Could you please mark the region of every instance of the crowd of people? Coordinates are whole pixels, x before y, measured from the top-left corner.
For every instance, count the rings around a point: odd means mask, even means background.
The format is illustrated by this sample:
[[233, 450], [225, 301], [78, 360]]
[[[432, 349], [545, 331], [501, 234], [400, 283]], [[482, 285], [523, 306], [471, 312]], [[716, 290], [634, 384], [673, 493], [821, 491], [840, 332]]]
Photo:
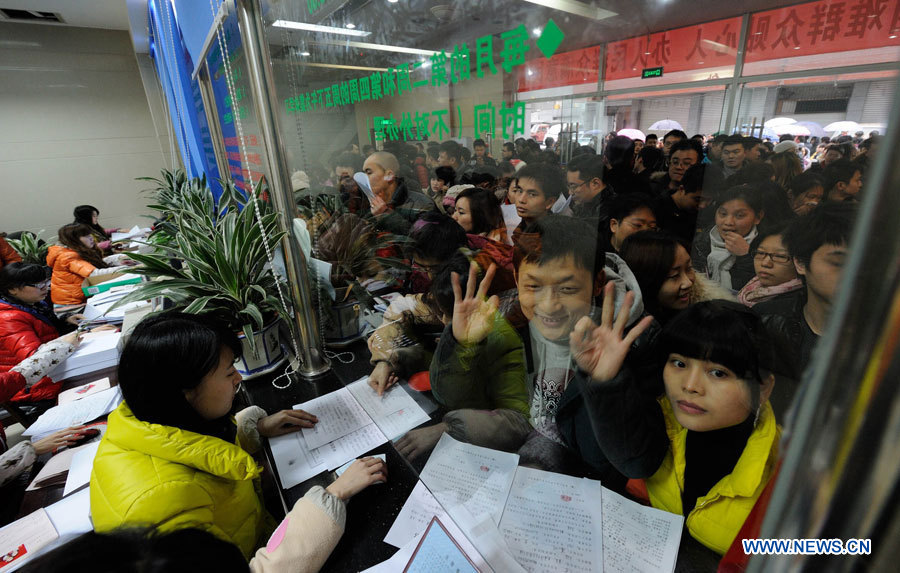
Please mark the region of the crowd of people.
[[[879, 143], [876, 135], [860, 142], [849, 136], [822, 143], [789, 138], [775, 144], [740, 135], [693, 136], [675, 130], [643, 142], [611, 133], [600, 151], [578, 146], [563, 165], [553, 143], [521, 138], [503, 143], [499, 158], [480, 139], [470, 149], [456, 142], [385, 143], [382, 150], [354, 145], [333, 157], [329, 169], [293, 173], [297, 203], [314, 209], [317, 195], [338, 197], [342, 211], [394, 241], [387, 254], [409, 265], [383, 270], [382, 279], [403, 296], [394, 298], [368, 342], [372, 368], [368, 383], [379, 393], [418, 372], [427, 371], [432, 394], [444, 411], [441, 422], [409, 431], [395, 445], [410, 460], [429, 454], [443, 433], [476, 445], [517, 452], [524, 466], [600, 479], [607, 488], [641, 498], [654, 507], [685, 516], [688, 536], [718, 556], [726, 552], [777, 470], [781, 432], [803, 390], [802, 375], [835, 301], [862, 185]], [[260, 470], [250, 456], [262, 439], [316, 424], [316, 417], [295, 409], [270, 414], [255, 406], [230, 416], [241, 378], [232, 365], [240, 349], [234, 334], [211, 319], [171, 312], [141, 322], [130, 337], [120, 359], [119, 382], [126, 402], [112, 414], [90, 478], [94, 532], [64, 552], [88, 554], [111, 540], [124, 548], [118, 559], [175, 558], [182, 546], [217, 551], [225, 570], [230, 557], [249, 559], [252, 570], [318, 570], [343, 534], [346, 500], [367, 486], [388, 479], [386, 464], [374, 458], [361, 459], [328, 488], [312, 488], [275, 530], [254, 486]], [[6, 400], [48, 400], [56, 396], [48, 365], [26, 374], [23, 364], [52, 352], [71, 352], [72, 338], [52, 342], [77, 324], [83, 277], [120, 270], [94, 208], [76, 208], [76, 221], [61, 228], [44, 266], [5, 260], [0, 273], [0, 360]], [[33, 563], [32, 570], [59, 570], [69, 561], [59, 551]], [[142, 545], [121, 527], [156, 529]], [[238, 548], [214, 550], [222, 539]]]

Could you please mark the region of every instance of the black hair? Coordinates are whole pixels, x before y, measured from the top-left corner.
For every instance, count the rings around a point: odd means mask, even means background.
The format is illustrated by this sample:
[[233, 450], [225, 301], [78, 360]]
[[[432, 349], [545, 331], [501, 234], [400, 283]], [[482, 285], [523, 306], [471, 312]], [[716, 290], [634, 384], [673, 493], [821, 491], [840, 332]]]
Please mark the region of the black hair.
[[15, 262], [3, 266], [0, 270], [0, 295], [9, 295], [10, 290], [39, 283], [44, 281], [51, 276], [50, 269], [46, 266], [35, 264], [19, 262]]
[[795, 176], [791, 181], [789, 190], [794, 197], [796, 197], [812, 188], [816, 186], [822, 186], [824, 190], [824, 180], [817, 173], [806, 171]]
[[729, 136], [728, 135], [723, 133], [718, 133], [720, 134], [715, 135], [711, 141], [709, 142], [711, 143], [722, 144], [727, 140]]
[[603, 272], [605, 261], [605, 251], [598, 243], [596, 229], [582, 220], [558, 215], [548, 215], [531, 223], [519, 237], [514, 247], [514, 257], [516, 273], [523, 262], [535, 263], [542, 266], [550, 261], [572, 256], [577, 267], [587, 270], [593, 276]]
[[583, 181], [588, 182], [596, 178], [603, 180], [605, 169], [603, 161], [600, 156], [594, 154], [578, 155], [567, 163], [567, 171], [579, 173], [579, 178]]
[[410, 247], [412, 254], [431, 261], [445, 261], [460, 247], [465, 246], [467, 241], [465, 230], [450, 217], [437, 211], [428, 211], [421, 214], [415, 222], [409, 235], [411, 242]]
[[540, 163], [527, 165], [517, 172], [516, 177], [517, 181], [524, 179], [531, 179], [535, 181], [546, 199], [557, 199], [560, 195], [564, 195], [566, 184], [565, 177], [561, 169], [553, 165]]
[[74, 208], [73, 212], [74, 220], [73, 222], [85, 225], [91, 228], [99, 235], [105, 239], [109, 239], [110, 237], [102, 226], [93, 222], [93, 216], [95, 213], [99, 216], [99, 211], [96, 207], [89, 205], [79, 205]]
[[517, 156], [516, 148], [514, 143], [508, 141], [503, 144], [503, 149], [512, 153], [512, 158], [516, 158]]
[[612, 198], [609, 208], [609, 219], [615, 219], [620, 222], [625, 218], [632, 214], [639, 209], [645, 207], [653, 211], [655, 210], [655, 203], [653, 198], [643, 193], [636, 192], [632, 193], [619, 194]]
[[459, 151], [463, 162], [467, 162], [471, 159], [472, 155], [472, 153], [467, 147], [459, 146]]
[[655, 134], [651, 134], [653, 133], [646, 135], [645, 143], [651, 139], [659, 141], [658, 140], [658, 136]]
[[443, 315], [452, 316], [454, 304], [454, 294], [452, 286], [451, 273], [456, 272], [459, 276], [460, 287], [465, 294], [469, 275], [470, 261], [468, 257], [460, 251], [456, 251], [434, 276], [429, 293], [429, 303], [433, 310]]
[[823, 245], [840, 245], [849, 243], [857, 210], [855, 204], [842, 202], [825, 202], [817, 207], [812, 213], [794, 220], [789, 227], [783, 237], [783, 241], [790, 255], [804, 266], [808, 268], [813, 253]]
[[364, 158], [357, 154], [349, 152], [339, 154], [335, 159], [333, 163], [335, 167], [342, 166], [350, 167], [355, 172], [359, 172], [363, 170]]
[[748, 184], [744, 184], [727, 188], [718, 199], [718, 206], [721, 206], [730, 201], [737, 200], [742, 200], [759, 216], [764, 214], [764, 207], [761, 194], [756, 187]]
[[448, 158], [455, 158], [458, 164], [462, 164], [462, 158], [463, 148], [457, 142], [450, 140], [442, 142], [438, 148], [439, 152], [444, 152]]
[[479, 146], [486, 147], [486, 144], [484, 140], [479, 138], [479, 139], [474, 140], [473, 144], [473, 148]]
[[95, 573], [118, 573], [124, 571], [136, 573], [189, 573], [206, 570], [222, 573], [247, 573], [249, 569], [240, 549], [235, 545], [219, 538], [207, 531], [195, 528], [185, 528], [167, 532], [149, 529], [121, 529], [107, 533], [89, 532], [79, 536], [49, 552], [39, 556], [21, 568], [22, 573], [69, 573], [73, 571], [91, 571]]
[[698, 157], [698, 162], [702, 160], [703, 156], [702, 146], [697, 141], [684, 138], [672, 145], [669, 152], [669, 156], [672, 157], [675, 153], [679, 151], [692, 150], [696, 152]]
[[94, 232], [93, 228], [87, 225], [76, 223], [71, 223], [61, 227], [58, 231], [58, 239], [60, 244], [78, 253], [80, 257], [97, 268], [106, 268], [109, 266], [103, 261], [102, 252], [97, 246], [89, 247], [82, 243], [80, 239], [87, 236], [93, 236]]
[[[439, 145], [435, 143], [434, 145], [428, 145], [426, 149], [426, 153], [427, 157], [433, 161], [437, 161], [439, 156], [440, 149]], [[434, 143], [433, 141], [429, 143]]]
[[516, 173], [515, 166], [509, 161], [500, 161], [497, 166], [498, 169], [501, 175], [501, 177], [506, 176], [510, 176]]
[[665, 325], [659, 339], [658, 347], [661, 360], [667, 360], [671, 352], [690, 358], [710, 361], [723, 365], [747, 383], [751, 396], [750, 412], [754, 412], [760, 405], [760, 387], [774, 370], [774, 349], [771, 339], [759, 316], [739, 303], [722, 300], [716, 300], [697, 303], [680, 312]]
[[694, 135], [689, 139], [695, 140], [699, 139], [702, 142], [704, 139], [704, 135], [699, 133]]
[[688, 140], [687, 136], [685, 132], [679, 129], [673, 129], [666, 133], [663, 137], [663, 141], [668, 138], [673, 136], [678, 137], [682, 140]]
[[624, 240], [620, 250], [620, 255], [634, 275], [639, 285], [643, 298], [645, 309], [661, 321], [667, 313], [658, 304], [658, 294], [663, 284], [666, 280], [674, 264], [677, 248], [680, 244], [690, 254], [690, 245], [682, 239], [663, 231], [647, 231], [636, 232]]
[[204, 378], [218, 367], [223, 349], [230, 349], [236, 358], [241, 356], [241, 344], [236, 334], [223, 322], [209, 316], [171, 311], [147, 316], [136, 326], [124, 347], [118, 367], [118, 380], [125, 400], [135, 417], [144, 422], [160, 424], [217, 437], [232, 443], [237, 429], [228, 415], [216, 420], [204, 420], [186, 399], [184, 392], [196, 388]]
[[662, 150], [655, 146], [649, 145], [644, 145], [640, 151], [639, 156], [644, 166], [651, 171], [658, 171], [662, 169], [664, 159], [664, 155]]
[[622, 166], [629, 168], [633, 167], [633, 163], [635, 144], [634, 140], [625, 136], [614, 136], [607, 144], [604, 154], [610, 166], [614, 168]]
[[483, 188], [475, 187], [463, 190], [457, 196], [455, 205], [459, 206], [459, 200], [464, 198], [468, 199], [472, 222], [472, 234], [488, 233], [497, 229], [504, 227], [504, 220], [498, 200], [493, 192]]
[[824, 182], [824, 187], [826, 194], [830, 191], [840, 182], [848, 183], [854, 176], [856, 172], [862, 172], [862, 168], [859, 164], [847, 159], [841, 159], [833, 162], [826, 167], [823, 174]]
[[734, 134], [728, 136], [723, 142], [723, 147], [731, 145], [735, 145], [739, 144], [743, 147], [745, 147], [745, 139], [742, 135], [738, 134]]
[[469, 184], [485, 188], [493, 188], [496, 184], [500, 176], [500, 172], [497, 167], [489, 165], [481, 165], [466, 171], [460, 181], [460, 184]]
[[741, 170], [727, 178], [724, 183], [726, 187], [732, 187], [745, 184], [754, 184], [766, 181], [771, 181], [775, 173], [775, 167], [770, 163], [759, 161], [751, 162], [744, 166]]
[[679, 185], [684, 188], [686, 194], [692, 194], [703, 189], [706, 175], [706, 166], [699, 162], [690, 166], [685, 172]]
[[745, 150], [749, 150], [758, 144], [763, 143], [761, 139], [754, 136], [745, 136], [743, 139], [743, 143]]
[[445, 182], [449, 186], [454, 186], [456, 179], [456, 173], [453, 167], [445, 166], [439, 166], [433, 170], [431, 178], [437, 179]]
[[750, 245], [750, 252], [757, 250], [762, 241], [771, 236], [784, 235], [789, 227], [790, 223], [785, 221], [781, 221], [776, 224], [771, 224], [767, 226], [761, 225], [758, 231], [757, 237], [754, 238]]

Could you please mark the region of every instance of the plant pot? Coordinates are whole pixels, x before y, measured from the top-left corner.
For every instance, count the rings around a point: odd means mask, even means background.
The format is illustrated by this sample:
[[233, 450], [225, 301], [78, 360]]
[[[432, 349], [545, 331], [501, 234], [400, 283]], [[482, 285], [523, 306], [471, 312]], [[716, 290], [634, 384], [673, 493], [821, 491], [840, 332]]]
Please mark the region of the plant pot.
[[261, 330], [253, 334], [256, 352], [252, 351], [246, 336], [242, 333], [238, 334], [243, 350], [241, 358], [235, 364], [236, 368], [246, 381], [273, 371], [284, 363], [287, 356], [281, 343], [279, 332], [279, 320], [271, 322]]
[[344, 301], [340, 298], [341, 290], [338, 290], [338, 299], [325, 308], [329, 315], [324, 334], [325, 342], [331, 345], [352, 342], [360, 338], [360, 304], [354, 297]]

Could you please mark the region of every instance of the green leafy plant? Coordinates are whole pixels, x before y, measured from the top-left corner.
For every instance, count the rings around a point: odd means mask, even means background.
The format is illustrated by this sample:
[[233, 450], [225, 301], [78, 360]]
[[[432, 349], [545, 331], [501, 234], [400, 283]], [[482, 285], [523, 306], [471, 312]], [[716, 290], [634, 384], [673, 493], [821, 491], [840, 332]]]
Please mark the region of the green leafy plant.
[[[156, 252], [151, 254], [128, 254], [131, 258], [142, 265], [128, 271], [143, 275], [150, 279], [118, 302], [116, 306], [160, 296], [172, 301], [177, 308], [189, 313], [210, 314], [229, 324], [236, 331], [242, 331], [255, 352], [252, 333], [259, 330], [275, 315], [284, 317], [288, 314], [277, 296], [276, 277], [268, 264], [263, 231], [257, 223], [255, 207], [232, 184], [223, 184], [225, 190], [217, 206], [208, 187], [201, 188], [205, 180], [182, 181], [181, 188], [187, 196], [176, 199], [167, 197], [167, 211], [173, 231], [171, 242], [167, 244], [155, 243]], [[259, 201], [263, 229], [269, 242], [269, 249], [273, 250], [285, 233], [279, 229], [278, 217], [265, 202]], [[258, 184], [254, 192], [257, 196], [261, 188]]]
[[42, 265], [46, 265], [46, 259], [50, 243], [49, 241], [44, 241], [40, 236], [41, 231], [36, 235], [27, 231], [22, 233], [20, 239], [6, 239], [10, 246], [22, 257], [23, 262]]

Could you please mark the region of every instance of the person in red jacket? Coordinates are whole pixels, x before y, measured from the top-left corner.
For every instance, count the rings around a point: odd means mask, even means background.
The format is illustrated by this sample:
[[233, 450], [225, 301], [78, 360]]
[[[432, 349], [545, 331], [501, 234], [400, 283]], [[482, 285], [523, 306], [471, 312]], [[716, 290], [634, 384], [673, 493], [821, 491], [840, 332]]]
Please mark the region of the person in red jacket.
[[[0, 269], [0, 372], [6, 372], [33, 354], [41, 345], [58, 337], [63, 333], [71, 331], [81, 316], [73, 315], [65, 322], [57, 318], [45, 300], [50, 286], [47, 268], [36, 264], [13, 263]], [[21, 390], [12, 397], [12, 402], [31, 402], [54, 399], [62, 387], [46, 377], [29, 388]]]
[[0, 268], [14, 262], [21, 262], [22, 258], [5, 239], [5, 233], [0, 233]]

